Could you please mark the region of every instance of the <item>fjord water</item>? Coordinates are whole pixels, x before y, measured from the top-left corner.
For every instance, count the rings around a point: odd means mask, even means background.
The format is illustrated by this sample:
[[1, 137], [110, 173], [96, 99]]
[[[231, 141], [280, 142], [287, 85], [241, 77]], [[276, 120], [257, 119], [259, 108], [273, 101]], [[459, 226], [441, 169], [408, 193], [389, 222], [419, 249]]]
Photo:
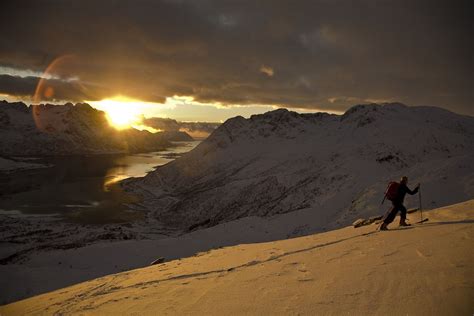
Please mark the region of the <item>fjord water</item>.
[[178, 156], [194, 148], [200, 141], [176, 142], [176, 146], [163, 151], [129, 155], [122, 154], [118, 155], [74, 156], [42, 158], [34, 161], [52, 165], [52, 167], [15, 172], [10, 174], [0, 174], [0, 213], [21, 216], [59, 216], [65, 220], [88, 224], [101, 224], [117, 222], [126, 222], [141, 218], [143, 213], [130, 210], [127, 204], [139, 201], [138, 197], [125, 193], [117, 182], [121, 180], [132, 177], [142, 177], [157, 167], [173, 160]]

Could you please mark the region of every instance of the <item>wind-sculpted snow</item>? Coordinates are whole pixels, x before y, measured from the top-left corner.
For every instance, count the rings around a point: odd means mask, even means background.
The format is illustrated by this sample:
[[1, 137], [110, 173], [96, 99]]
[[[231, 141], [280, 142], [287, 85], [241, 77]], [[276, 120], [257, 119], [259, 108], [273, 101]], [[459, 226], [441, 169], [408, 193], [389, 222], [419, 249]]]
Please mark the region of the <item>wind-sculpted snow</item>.
[[[425, 207], [433, 207], [461, 201], [474, 196], [474, 166], [474, 118], [431, 107], [410, 107], [397, 103], [379, 105], [375, 104], [354, 106], [342, 115], [332, 115], [324, 113], [300, 114], [281, 109], [246, 119], [242, 117], [230, 118], [196, 148], [182, 157], [159, 168], [144, 178], [126, 182], [125, 187], [143, 195], [142, 207], [149, 211], [149, 215], [167, 226], [187, 230], [193, 230], [248, 216], [269, 216], [296, 211], [313, 213], [321, 229], [352, 223], [354, 218], [375, 215], [385, 211], [379, 205], [387, 182], [406, 174], [410, 179], [409, 187], [421, 181]], [[417, 199], [408, 200], [408, 205], [417, 203]]]

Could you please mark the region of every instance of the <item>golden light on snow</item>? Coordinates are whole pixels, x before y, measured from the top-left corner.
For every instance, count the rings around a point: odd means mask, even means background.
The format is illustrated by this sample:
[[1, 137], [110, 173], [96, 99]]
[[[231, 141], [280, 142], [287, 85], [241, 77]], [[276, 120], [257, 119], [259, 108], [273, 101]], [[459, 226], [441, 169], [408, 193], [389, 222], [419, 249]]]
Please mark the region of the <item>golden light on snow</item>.
[[260, 69], [260, 73], [261, 72], [265, 74], [270, 77], [272, 77], [274, 74], [274, 70], [273, 68], [268, 66], [262, 65]]

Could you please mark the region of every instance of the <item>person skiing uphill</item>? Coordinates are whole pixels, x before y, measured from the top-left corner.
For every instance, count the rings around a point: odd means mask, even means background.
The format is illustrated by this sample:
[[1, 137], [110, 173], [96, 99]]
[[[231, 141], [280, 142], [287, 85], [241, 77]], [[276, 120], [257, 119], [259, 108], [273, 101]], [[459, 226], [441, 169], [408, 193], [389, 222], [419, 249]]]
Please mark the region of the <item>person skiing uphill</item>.
[[410, 190], [407, 186], [408, 180], [407, 176], [403, 176], [399, 184], [395, 195], [392, 200], [392, 207], [390, 211], [384, 216], [382, 226], [381, 224], [380, 230], [388, 230], [387, 226], [394, 220], [398, 211], [400, 211], [400, 226], [409, 226], [411, 225], [406, 223], [406, 218], [407, 210], [403, 204], [406, 193], [413, 195], [418, 193], [419, 188], [420, 184], [418, 184], [414, 190]]

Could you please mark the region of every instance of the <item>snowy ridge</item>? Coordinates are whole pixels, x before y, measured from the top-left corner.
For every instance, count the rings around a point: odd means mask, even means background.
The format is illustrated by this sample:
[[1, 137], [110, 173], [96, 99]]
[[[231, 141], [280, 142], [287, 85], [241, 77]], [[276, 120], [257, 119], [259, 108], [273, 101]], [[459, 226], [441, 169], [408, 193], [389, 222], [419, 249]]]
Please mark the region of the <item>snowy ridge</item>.
[[[460, 115], [434, 107], [409, 107], [399, 103], [356, 105], [340, 116], [323, 113], [301, 114], [282, 109], [247, 118], [235, 117], [222, 124], [211, 136], [192, 151], [141, 179], [126, 182], [125, 187], [144, 196], [141, 207], [148, 210], [151, 217], [168, 227], [189, 230], [206, 227], [248, 216], [269, 216], [296, 211], [306, 213], [303, 233], [349, 224], [356, 218], [381, 214], [387, 206], [381, 209], [379, 205], [387, 182], [408, 174], [412, 187], [418, 182], [423, 183], [424, 206], [431, 208], [465, 200], [474, 196], [474, 168], [472, 163], [474, 156], [474, 118]], [[315, 221], [308, 223], [308, 218]]]
[[8, 156], [47, 155], [96, 154], [127, 152], [135, 152], [159, 150], [170, 145], [168, 140], [190, 140], [189, 135], [180, 131], [153, 134], [149, 132], [132, 129], [117, 131], [109, 125], [104, 112], [95, 109], [85, 103], [58, 105], [42, 104], [29, 107], [21, 102], [11, 103], [0, 101], [0, 155]]

